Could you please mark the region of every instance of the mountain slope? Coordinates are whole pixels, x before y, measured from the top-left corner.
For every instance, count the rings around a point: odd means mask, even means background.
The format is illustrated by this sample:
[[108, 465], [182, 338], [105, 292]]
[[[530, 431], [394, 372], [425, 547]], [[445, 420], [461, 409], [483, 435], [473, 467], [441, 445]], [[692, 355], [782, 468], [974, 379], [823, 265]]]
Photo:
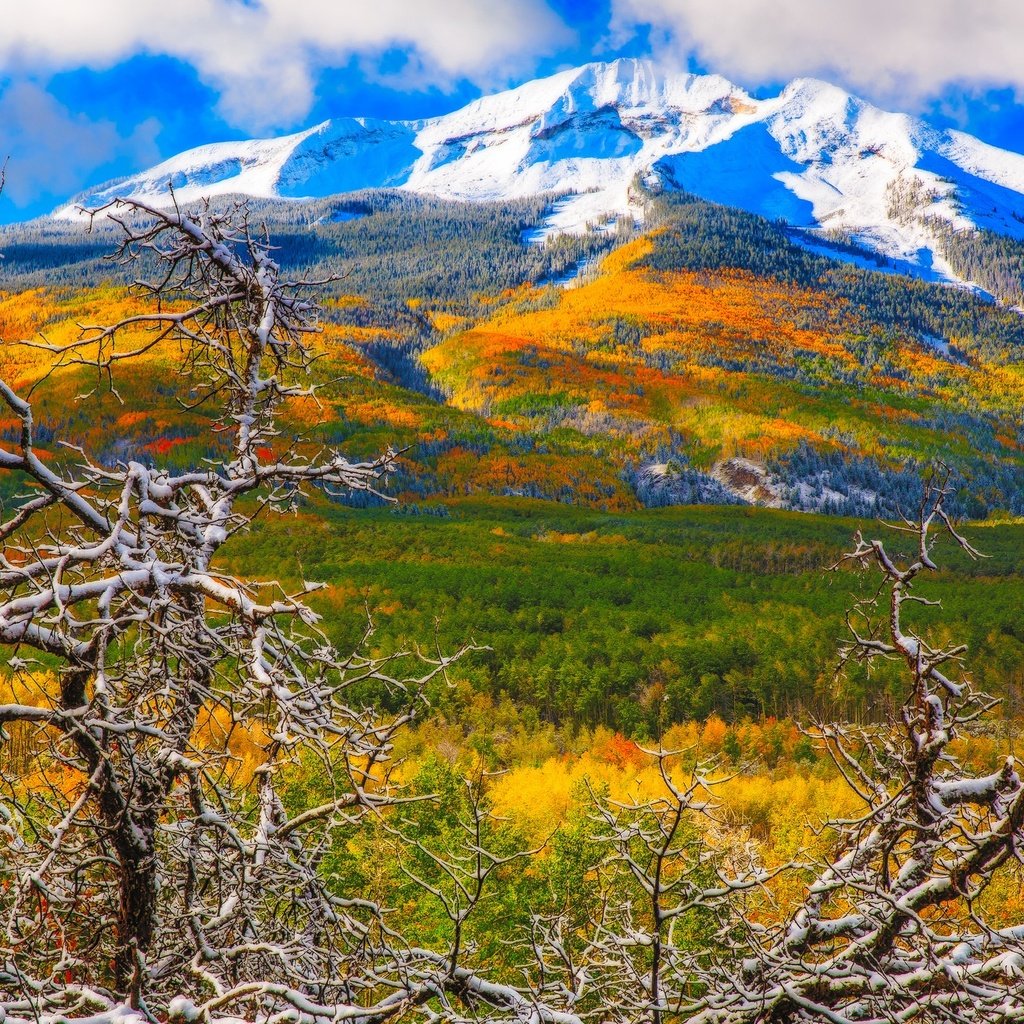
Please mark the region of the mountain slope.
[[408, 122], [353, 118], [335, 119], [283, 138], [208, 145], [182, 153], [143, 173], [83, 193], [56, 215], [74, 216], [77, 205], [97, 206], [121, 194], [163, 200], [170, 184], [181, 202], [228, 194], [287, 198], [320, 197], [362, 188], [394, 187], [456, 199], [505, 199], [551, 192], [568, 196], [552, 208], [545, 234], [577, 230], [622, 216], [643, 217], [631, 187], [639, 174], [648, 186], [681, 187], [698, 195], [852, 241], [929, 279], [958, 279], [944, 255], [943, 237], [953, 230], [981, 227], [1024, 240], [1024, 155], [998, 149], [960, 132], [939, 130], [909, 115], [882, 111], [834, 86], [809, 79], [794, 80], [776, 98], [756, 99], [721, 77], [669, 72], [646, 60], [622, 59], [570, 70], [476, 101], [444, 117]]
[[[395, 490], [411, 502], [470, 494], [516, 494], [617, 509], [653, 504], [744, 500], [860, 514], [891, 513], [913, 504], [920, 467], [940, 457], [966, 480], [957, 512], [1024, 511], [1023, 316], [964, 290], [851, 267], [813, 254], [772, 221], [675, 191], [646, 196], [647, 232], [620, 246], [569, 289], [536, 286], [568, 262], [595, 258], [612, 239], [567, 235], [546, 246], [524, 245], [549, 204], [543, 197], [493, 203], [460, 203], [377, 189], [330, 200], [253, 202], [252, 215], [267, 223], [280, 265], [293, 277], [331, 279], [325, 291], [325, 352], [340, 360], [347, 349], [362, 367], [323, 365], [326, 380], [345, 379], [323, 417], [318, 440], [362, 457], [391, 446], [416, 452]], [[125, 312], [124, 287], [94, 255], [96, 237], [79, 222], [48, 221], [11, 229], [0, 241], [7, 298], [0, 306], [0, 338], [30, 337], [41, 330], [55, 344], [82, 322], [109, 322]], [[59, 436], [89, 437], [87, 448], [104, 458], [167, 449], [189, 466], [208, 455], [189, 444], [195, 432], [175, 419], [177, 396], [162, 366], [151, 374], [140, 369], [132, 387], [118, 382], [128, 412], [112, 398], [109, 422], [67, 424], [65, 409], [96, 381], [68, 377], [54, 409], [39, 414]], [[12, 362], [2, 377], [16, 384], [26, 375]], [[53, 267], [71, 261], [73, 276], [58, 279]], [[37, 350], [6, 346], [12, 361]]]

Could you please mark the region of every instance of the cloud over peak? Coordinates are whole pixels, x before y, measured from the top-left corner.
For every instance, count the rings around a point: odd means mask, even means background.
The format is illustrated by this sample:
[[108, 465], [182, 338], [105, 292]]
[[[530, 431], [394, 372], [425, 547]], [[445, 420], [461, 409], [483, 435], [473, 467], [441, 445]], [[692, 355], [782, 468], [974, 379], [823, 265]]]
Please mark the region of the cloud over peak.
[[954, 83], [981, 88], [1010, 86], [1024, 95], [1024, 63], [1021, 59], [1021, 44], [1024, 39], [1024, 5], [1018, 0], [987, 0], [982, 4], [959, 0], [661, 0], [612, 0], [612, 29], [621, 39], [642, 26], [650, 26], [654, 46], [681, 57], [693, 55], [709, 68], [752, 85], [804, 75], [816, 75], [836, 80], [877, 100], [911, 106]]

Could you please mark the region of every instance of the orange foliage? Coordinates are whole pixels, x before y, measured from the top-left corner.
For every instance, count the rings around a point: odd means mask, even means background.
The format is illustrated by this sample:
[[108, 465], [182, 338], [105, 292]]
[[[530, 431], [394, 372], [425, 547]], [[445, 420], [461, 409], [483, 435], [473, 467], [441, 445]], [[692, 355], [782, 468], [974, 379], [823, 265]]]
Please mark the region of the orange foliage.
[[346, 402], [343, 407], [346, 416], [351, 420], [369, 425], [387, 425], [415, 429], [422, 425], [422, 417], [416, 410], [400, 406], [394, 402], [383, 398], [372, 398], [367, 400]]
[[147, 450], [151, 451], [158, 455], [163, 456], [167, 454], [175, 447], [186, 442], [181, 438], [161, 438], [145, 446]]
[[727, 731], [727, 727], [723, 720], [715, 714], [707, 719], [701, 734], [701, 745], [704, 750], [710, 753], [719, 753], [722, 749], [723, 742]]
[[467, 317], [454, 315], [443, 311], [435, 311], [428, 314], [433, 328], [440, 333], [447, 333], [460, 327], [466, 326], [467, 322]]
[[496, 449], [482, 455], [460, 447], [455, 447], [439, 456], [437, 462], [437, 474], [453, 495], [484, 493], [530, 494], [536, 492], [552, 497], [571, 492], [584, 502], [615, 511], [625, 511], [636, 507], [636, 499], [619, 478], [615, 467], [606, 461], [588, 456], [576, 455], [572, 457], [534, 453], [513, 456]]
[[593, 756], [597, 759], [622, 769], [631, 768], [636, 769], [650, 764], [650, 757], [641, 750], [635, 742], [626, 738], [620, 733], [614, 733], [606, 739], [595, 744]]
[[400, 335], [394, 330], [378, 327], [370, 327], [350, 325], [338, 328], [346, 342], [363, 343], [383, 339], [397, 339]]
[[[445, 340], [423, 354], [424, 365], [450, 390], [455, 407], [487, 415], [494, 426], [537, 429], [554, 422], [588, 433], [624, 438], [628, 444], [667, 427], [686, 438], [696, 466], [736, 454], [759, 460], [807, 442], [822, 446], [825, 428], [836, 425], [835, 403], [787, 380], [807, 370], [826, 381], [843, 372], [893, 396], [894, 402], [847, 403], [842, 426], [864, 453], [884, 456], [878, 438], [890, 435], [888, 424], [913, 418], [903, 397], [910, 394], [962, 405], [965, 396], [984, 397], [1000, 411], [1024, 408], [1019, 372], [1005, 367], [963, 365], [943, 360], [913, 339], [885, 341], [886, 366], [874, 371], [864, 365], [863, 338], [877, 332], [863, 320], [865, 311], [814, 288], [800, 288], [736, 270], [655, 272], [636, 264], [653, 248], [650, 235], [624, 245], [605, 258], [599, 276], [583, 285], [541, 297], [525, 288], [497, 306], [488, 321]], [[1013, 442], [1013, 429], [1000, 433]]]
[[[712, 275], [683, 272], [654, 274], [633, 264], [651, 248], [646, 237], [623, 246], [605, 259], [601, 276], [586, 285], [563, 292], [555, 306], [521, 312], [507, 304], [487, 324], [447, 340], [423, 355], [425, 366], [452, 389], [456, 407], [484, 412], [517, 396], [579, 394], [572, 422], [584, 431], [600, 416], [602, 431], [633, 436], [637, 424], [667, 423], [724, 451], [728, 445], [747, 445], [744, 454], [755, 456], [817, 437], [817, 431], [782, 414], [764, 415], [779, 390], [748, 373], [727, 372], [699, 364], [703, 356], [780, 365], [812, 355], [851, 366], [854, 360], [839, 338], [849, 326], [847, 312], [823, 294], [776, 285], [737, 271]], [[507, 427], [516, 423], [516, 416], [500, 412], [490, 420]], [[815, 329], [794, 326], [798, 318], [821, 321]], [[666, 358], [670, 364], [665, 370], [651, 365], [652, 357]], [[732, 391], [723, 397], [722, 380], [735, 382]], [[711, 412], [722, 405], [726, 397], [729, 415]], [[620, 338], [616, 327], [623, 322], [630, 327]]]

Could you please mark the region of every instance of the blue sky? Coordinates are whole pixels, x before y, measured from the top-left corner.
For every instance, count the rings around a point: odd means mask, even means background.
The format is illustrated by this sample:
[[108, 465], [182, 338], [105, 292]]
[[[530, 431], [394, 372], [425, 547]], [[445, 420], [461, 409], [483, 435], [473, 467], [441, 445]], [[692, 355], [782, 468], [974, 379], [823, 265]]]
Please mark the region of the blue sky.
[[18, 220], [46, 212], [83, 187], [150, 166], [166, 156], [205, 142], [287, 132], [339, 114], [410, 118], [447, 112], [482, 94], [590, 60], [637, 54], [698, 71], [718, 71], [754, 92], [768, 94], [798, 74], [824, 77], [886, 107], [923, 114], [943, 125], [959, 127], [999, 146], [1024, 151], [1024, 4], [1015, 0], [471, 0], [103, 0], [37, 0], [6, 16], [0, 43], [0, 155], [9, 155], [6, 191], [0, 198], [0, 221]]

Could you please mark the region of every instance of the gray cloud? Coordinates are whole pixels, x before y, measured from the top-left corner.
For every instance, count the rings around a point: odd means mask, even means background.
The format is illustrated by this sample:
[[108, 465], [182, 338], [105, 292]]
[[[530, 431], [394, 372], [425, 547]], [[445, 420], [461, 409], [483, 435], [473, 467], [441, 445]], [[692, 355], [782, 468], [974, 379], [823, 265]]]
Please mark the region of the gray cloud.
[[1024, 94], [1024, 2], [1015, 0], [850, 0], [613, 0], [612, 30], [623, 37], [642, 25], [652, 25], [655, 46], [682, 59], [694, 53], [706, 66], [749, 85], [801, 75], [831, 77], [879, 101], [912, 105], [952, 84], [980, 87], [1009, 86]]
[[119, 157], [127, 155], [135, 162], [146, 163], [157, 159], [155, 139], [160, 124], [151, 119], [141, 124], [128, 136], [122, 136], [112, 123], [72, 114], [38, 83], [22, 80], [9, 84], [0, 95], [0, 156], [9, 158], [4, 196], [17, 206], [24, 206], [46, 193], [64, 195], [78, 189], [89, 173]]

